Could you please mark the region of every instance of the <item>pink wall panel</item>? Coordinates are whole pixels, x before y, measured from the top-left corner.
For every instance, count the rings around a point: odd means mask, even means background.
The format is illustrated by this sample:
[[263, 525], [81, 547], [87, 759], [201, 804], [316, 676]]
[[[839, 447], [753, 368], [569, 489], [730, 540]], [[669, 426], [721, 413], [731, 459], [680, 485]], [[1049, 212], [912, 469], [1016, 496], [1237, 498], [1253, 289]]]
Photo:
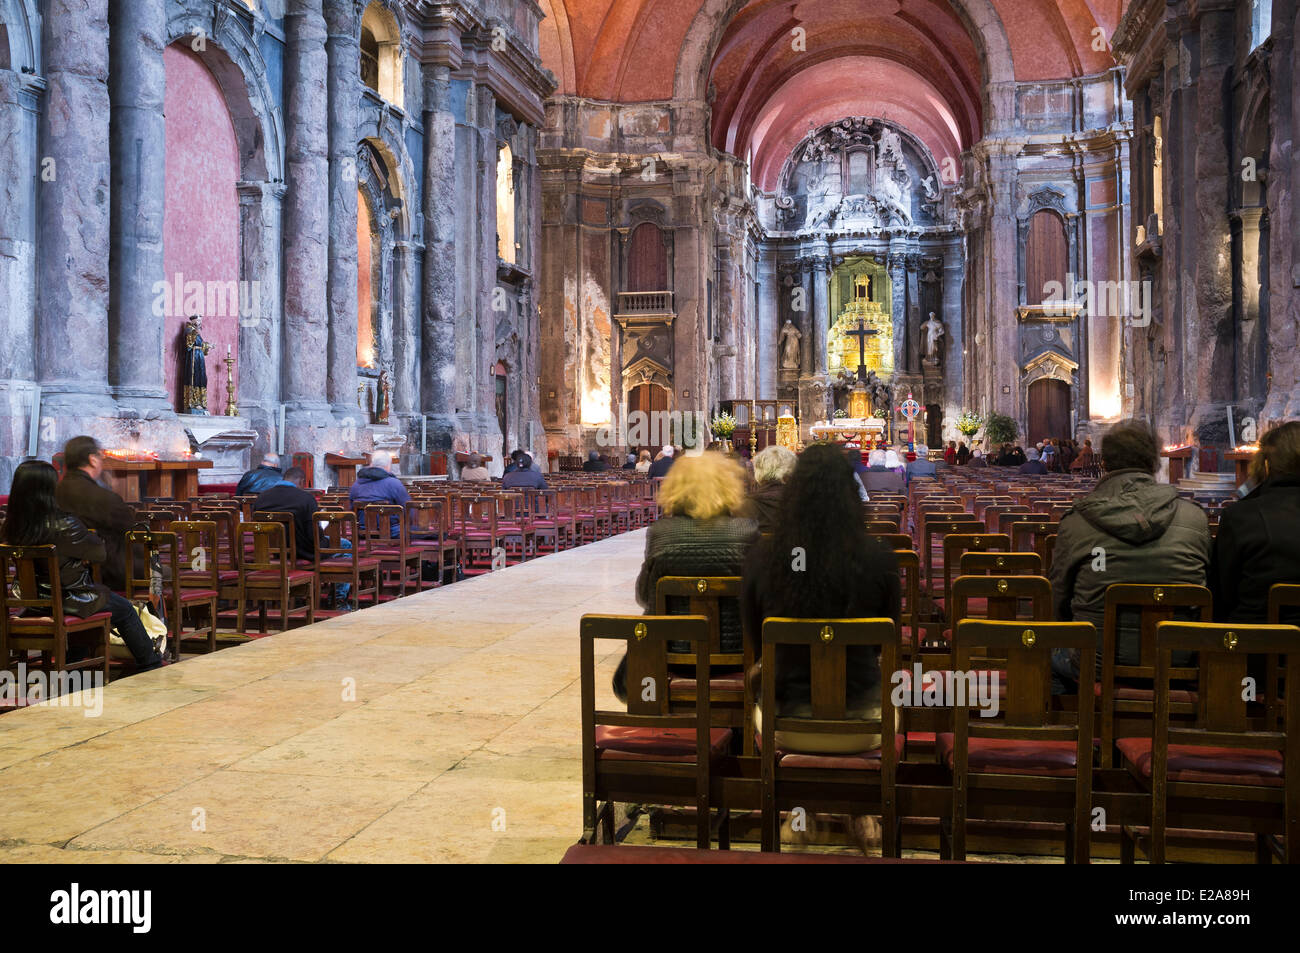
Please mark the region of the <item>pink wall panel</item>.
[[371, 216], [365, 195], [358, 189], [358, 213], [357, 230], [358, 252], [358, 342], [357, 361], [359, 366], [377, 367], [373, 315], [372, 276], [372, 247]]
[[178, 378], [183, 326], [201, 295], [204, 337], [213, 347], [207, 358], [209, 414], [222, 414], [226, 408], [226, 347], [236, 357], [235, 380], [238, 388], [238, 292], [232, 303], [222, 291], [239, 280], [239, 222], [236, 184], [241, 174], [237, 141], [223, 93], [209, 69], [182, 43], [165, 49], [166, 182], [164, 236], [165, 279], [173, 298], [165, 316], [165, 371], [168, 394], [179, 402]]

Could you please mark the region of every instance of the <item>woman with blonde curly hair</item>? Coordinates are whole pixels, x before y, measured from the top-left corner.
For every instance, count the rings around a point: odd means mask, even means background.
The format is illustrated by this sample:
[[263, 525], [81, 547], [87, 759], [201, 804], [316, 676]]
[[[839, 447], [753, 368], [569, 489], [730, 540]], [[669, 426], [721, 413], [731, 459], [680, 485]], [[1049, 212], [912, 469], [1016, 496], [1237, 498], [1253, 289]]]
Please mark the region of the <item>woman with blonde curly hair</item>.
[[[740, 515], [746, 508], [745, 474], [737, 463], [718, 453], [678, 458], [661, 485], [658, 500], [662, 515], [647, 531], [645, 557], [636, 585], [636, 599], [649, 615], [654, 613], [657, 581], [663, 576], [741, 576], [745, 552], [758, 533], [755, 522]], [[721, 651], [740, 653], [744, 641], [738, 601], [724, 599], [720, 605]], [[626, 665], [621, 662], [614, 676], [614, 692], [622, 700], [626, 700]], [[690, 614], [686, 599], [670, 598], [666, 606], [667, 614]], [[673, 643], [671, 651], [690, 652], [689, 645]]]

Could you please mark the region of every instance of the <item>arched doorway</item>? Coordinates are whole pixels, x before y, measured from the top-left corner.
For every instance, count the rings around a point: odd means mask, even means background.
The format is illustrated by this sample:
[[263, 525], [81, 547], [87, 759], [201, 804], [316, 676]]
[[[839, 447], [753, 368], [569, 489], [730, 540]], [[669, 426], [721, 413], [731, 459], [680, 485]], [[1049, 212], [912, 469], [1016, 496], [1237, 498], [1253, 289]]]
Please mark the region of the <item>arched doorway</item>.
[[646, 382], [635, 386], [628, 393], [628, 433], [629, 449], [635, 453], [646, 448], [652, 452], [672, 437], [659, 422], [665, 418], [660, 416], [668, 411], [668, 390], [654, 383]]
[[1034, 382], [1028, 389], [1028, 427], [1027, 442], [1031, 445], [1048, 438], [1058, 440], [1070, 436], [1070, 386], [1064, 381], [1046, 378]]
[[494, 368], [495, 396], [495, 407], [499, 425], [503, 440], [503, 447], [509, 443], [508, 418], [508, 389], [507, 385], [508, 371], [504, 362], [498, 361]]

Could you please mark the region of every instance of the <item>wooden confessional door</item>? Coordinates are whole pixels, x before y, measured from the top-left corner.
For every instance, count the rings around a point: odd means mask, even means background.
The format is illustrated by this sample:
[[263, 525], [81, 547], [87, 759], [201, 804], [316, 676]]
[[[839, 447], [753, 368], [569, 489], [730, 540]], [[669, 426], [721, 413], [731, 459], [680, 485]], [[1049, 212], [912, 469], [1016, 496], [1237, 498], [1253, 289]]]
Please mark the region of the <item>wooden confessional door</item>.
[[[643, 435], [650, 442], [629, 448], [634, 452], [638, 452], [642, 449], [649, 449], [653, 456], [670, 437], [662, 423], [656, 424], [654, 416], [649, 416], [641, 428], [635, 428], [636, 419], [629, 416], [633, 413], [651, 415], [668, 411], [668, 391], [664, 388], [648, 382], [634, 387], [629, 393], [628, 405], [629, 417], [629, 434]], [[656, 439], [660, 440], [658, 444], [652, 445]]]
[[1048, 438], [1056, 440], [1070, 437], [1070, 415], [1069, 411], [1070, 387], [1066, 382], [1052, 379], [1043, 379], [1033, 383], [1028, 390], [1028, 430], [1026, 447]]

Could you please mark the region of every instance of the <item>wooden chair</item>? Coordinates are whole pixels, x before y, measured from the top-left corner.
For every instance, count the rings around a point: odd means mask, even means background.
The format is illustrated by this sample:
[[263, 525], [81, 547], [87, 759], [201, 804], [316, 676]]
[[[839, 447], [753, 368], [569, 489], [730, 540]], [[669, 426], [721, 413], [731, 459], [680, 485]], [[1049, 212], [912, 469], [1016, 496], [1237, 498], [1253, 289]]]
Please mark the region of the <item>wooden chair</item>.
[[968, 519], [959, 519], [955, 520], [946, 518], [934, 521], [925, 520], [918, 537], [918, 542], [922, 550], [926, 576], [926, 595], [934, 596], [934, 585], [933, 552], [935, 545], [935, 536], [939, 537], [941, 546], [943, 537], [949, 534], [978, 535], [985, 535], [985, 526], [982, 522], [974, 520], [973, 516]]
[[1011, 547], [1011, 539], [1004, 534], [976, 533], [950, 533], [943, 536], [943, 589], [940, 599], [936, 600], [938, 609], [944, 613], [949, 626], [953, 625], [953, 620], [945, 615], [950, 607], [951, 582], [954, 577], [953, 567], [959, 565], [961, 556], [967, 552], [976, 552], [1009, 551]]
[[[1052, 708], [1050, 655], [1054, 649], [1077, 649], [1080, 654], [1080, 690], [1090, 696], [1095, 674], [1096, 631], [1091, 623], [959, 621], [954, 634], [953, 733], [939, 735], [936, 745], [940, 757], [953, 772], [953, 805], [948, 855], [954, 860], [965, 860], [965, 834], [968, 815], [992, 820], [1045, 821], [1066, 824], [1066, 862], [1087, 863], [1089, 858], [1093, 735], [1091, 706], [1081, 705], [1076, 713]], [[993, 663], [1005, 670], [1006, 691], [998, 704], [1001, 719], [998, 723], [981, 711], [972, 720], [970, 690], [960, 675]]]
[[896, 521], [890, 520], [869, 520], [865, 522], [866, 532], [871, 535], [891, 534], [897, 534], [899, 531], [899, 525]]
[[[1300, 651], [1300, 628], [1293, 626], [1162, 622], [1157, 624], [1156, 702], [1153, 738], [1125, 738], [1118, 741], [1126, 770], [1151, 794], [1150, 863], [1165, 862], [1167, 827], [1194, 827], [1199, 830], [1243, 831], [1255, 834], [1257, 861], [1268, 862], [1274, 852], [1287, 864], [1300, 860], [1300, 758], [1295, 739], [1300, 727], [1300, 692], [1287, 692], [1284, 723], [1279, 727], [1269, 718], [1251, 718], [1242, 692], [1249, 654], [1286, 656]], [[1173, 651], [1197, 654], [1197, 705], [1192, 724], [1171, 723], [1171, 679], [1177, 676], [1171, 660]], [[1121, 861], [1132, 863], [1137, 831], [1125, 826], [1121, 831]], [[1283, 834], [1282, 847], [1275, 848], [1268, 837]]]
[[[670, 605], [686, 609], [686, 614], [702, 616], [709, 620], [710, 708], [713, 726], [743, 730], [744, 753], [753, 755], [753, 699], [748, 690], [745, 674], [751, 669], [754, 660], [751, 645], [743, 637], [740, 651], [724, 653], [721, 643], [722, 600], [733, 600], [738, 614], [743, 582], [740, 577], [705, 577], [663, 576], [656, 583], [656, 615], [670, 615]], [[670, 645], [669, 664], [670, 712], [683, 707], [694, 707], [699, 689], [694, 677], [671, 674], [674, 666], [688, 666], [694, 663], [693, 655], [672, 652]], [[720, 668], [734, 668], [735, 672], [715, 672]]]
[[[694, 648], [697, 684], [708, 680], [708, 620], [702, 616], [623, 616], [587, 614], [580, 622], [580, 673], [582, 705], [583, 793], [583, 843], [595, 843], [598, 824], [607, 844], [614, 841], [614, 804], [625, 803], [693, 806], [697, 813], [697, 846], [706, 850], [711, 844], [710, 826], [714, 768], [732, 740], [731, 728], [712, 728], [708, 694], [703, 692], [695, 709], [671, 711], [669, 689], [668, 642], [688, 641]], [[626, 644], [628, 699], [626, 711], [596, 709], [595, 640], [617, 640]]]
[[[259, 607], [259, 632], [266, 634], [266, 606], [269, 601], [278, 605], [280, 631], [287, 631], [292, 613], [305, 610], [306, 624], [313, 624], [315, 620], [315, 577], [313, 571], [297, 569], [285, 539], [285, 526], [279, 522], [240, 523], [239, 532], [240, 546], [246, 554], [240, 571], [238, 591], [238, 632], [245, 633], [248, 603], [255, 601]], [[302, 591], [304, 605], [294, 610], [291, 602], [294, 592]]]
[[523, 562], [537, 555], [537, 539], [531, 511], [526, 502], [525, 494], [517, 492], [496, 493], [500, 506], [498, 528], [502, 544], [509, 562], [512, 555], [517, 556], [517, 562]]
[[884, 546], [896, 551], [903, 550], [911, 550], [914, 545], [912, 538], [909, 534], [897, 532], [877, 532], [869, 534]]
[[[1114, 766], [1115, 739], [1132, 736], [1150, 738], [1155, 706], [1155, 684], [1157, 659], [1156, 628], [1159, 622], [1174, 620], [1177, 611], [1198, 615], [1201, 622], [1212, 622], [1212, 595], [1206, 587], [1187, 584], [1153, 585], [1116, 583], [1108, 586], [1105, 593], [1098, 709], [1100, 715], [1101, 767], [1106, 770]], [[1120, 613], [1135, 611], [1139, 614], [1138, 661], [1132, 665], [1118, 665], [1117, 660]], [[1187, 691], [1176, 691], [1171, 696], [1174, 714], [1185, 717], [1193, 713], [1195, 700]], [[1177, 668], [1172, 677], [1186, 680], [1196, 678], [1196, 668]], [[1116, 685], [1120, 678], [1129, 684]], [[1143, 685], [1132, 685], [1132, 681], [1141, 681]]]
[[480, 558], [490, 567], [495, 554], [500, 546], [497, 500], [492, 496], [459, 497], [459, 513], [460, 541], [464, 562], [464, 571], [468, 573], [473, 569], [478, 570]]
[[[336, 604], [336, 585], [347, 584], [351, 586], [350, 597], [359, 609], [363, 596], [369, 594], [373, 605], [378, 605], [381, 583], [381, 565], [379, 557], [363, 555], [361, 540], [357, 537], [356, 518], [354, 512], [317, 511], [313, 519], [315, 550], [314, 568], [316, 583], [314, 600], [318, 610], [325, 610], [327, 593], [330, 608]], [[362, 582], [368, 577], [374, 579], [371, 587], [363, 587]]]
[[[1300, 624], [1300, 585], [1277, 583], [1270, 587], [1268, 599], [1268, 623], [1273, 624]], [[1280, 724], [1284, 717], [1284, 706], [1281, 695], [1284, 674], [1277, 656], [1269, 656], [1266, 660], [1266, 674], [1265, 691], [1266, 701], [1271, 711], [1276, 723]]]
[[[531, 496], [531, 520], [535, 541], [536, 552], [540, 555], [544, 544], [549, 541], [551, 554], [564, 550], [569, 534], [568, 524], [560, 519], [558, 509], [558, 494], [556, 490], [549, 489], [536, 491]], [[634, 524], [638, 526], [643, 525], [643, 511], [638, 500], [637, 505], [630, 508], [629, 513]]]
[[[183, 587], [180, 583], [181, 560], [178, 555], [180, 539], [176, 532], [155, 533], [142, 531], [130, 531], [126, 534], [125, 569], [128, 600], [149, 602], [162, 610], [168, 630], [173, 661], [180, 661], [182, 642], [187, 639], [202, 640], [208, 653], [216, 651], [218, 588]], [[157, 605], [152, 597], [152, 562], [155, 555], [162, 569], [161, 591]], [[184, 623], [185, 610], [204, 608], [204, 625], [194, 624], [187, 633]]]
[[[40, 652], [44, 669], [63, 672], [99, 668], [107, 685], [110, 653], [111, 612], [102, 611], [84, 618], [65, 614], [58, 556], [55, 545], [23, 546], [0, 545], [0, 578], [13, 581], [18, 588], [12, 592], [8, 584], [0, 585], [0, 670], [8, 669], [18, 653], [17, 661], [25, 662], [31, 650]], [[66, 657], [71, 640], [90, 642], [98, 653], [70, 664]], [[48, 587], [48, 595], [41, 596], [40, 582]]]
[[[892, 619], [768, 619], [762, 625], [762, 686], [760, 755], [762, 768], [762, 851], [780, 852], [780, 812], [800, 807], [810, 814], [818, 812], [856, 815], [879, 814], [882, 820], [882, 851], [885, 856], [897, 856], [898, 836], [895, 778], [903, 737], [895, 732], [895, 714], [886, 674], [882, 676], [880, 714], [874, 717], [850, 717], [847, 708], [847, 649], [879, 650], [881, 673], [893, 673], [898, 665], [898, 632]], [[806, 647], [810, 656], [811, 715], [807, 718], [776, 715], [777, 647]], [[832, 738], [845, 735], [880, 736], [879, 746], [848, 754], [819, 754], [783, 749], [778, 745], [777, 732]], [[819, 739], [806, 749], [824, 748]]]
[[[1051, 553], [1047, 544], [1048, 537], [1055, 537], [1059, 524], [1046, 519], [1029, 521], [1017, 520], [1012, 523], [1010, 529], [1012, 548], [1016, 551], [1035, 551], [1042, 557], [1046, 569], [1050, 570], [1051, 562]], [[1029, 546], [1021, 544], [1032, 541]]]
[[284, 529], [284, 535], [289, 561], [292, 566], [298, 567], [300, 562], [308, 562], [304, 557], [300, 557], [297, 551], [296, 521], [293, 513], [286, 511], [255, 511], [252, 518], [252, 522], [275, 522], [281, 524]]
[[966, 552], [960, 558], [959, 569], [960, 575], [1025, 575], [1038, 576], [1042, 575], [1042, 559], [1035, 553], [991, 552]]
[[920, 592], [920, 556], [913, 550], [895, 548], [894, 553], [901, 576], [901, 614], [899, 634], [900, 653], [905, 662], [909, 662], [920, 649], [925, 638], [925, 627], [921, 621], [922, 611]]
[[448, 503], [444, 499], [426, 498], [414, 498], [405, 505], [408, 547], [427, 550], [428, 561], [437, 567], [437, 579], [433, 585], [439, 586], [448, 581], [447, 577], [450, 570], [451, 582], [455, 581], [459, 560], [459, 543], [451, 537], [446, 528]]
[[[423, 563], [430, 554], [426, 548], [410, 546], [408, 537], [407, 511], [404, 505], [372, 503], [364, 506], [358, 525], [361, 552], [364, 557], [378, 559], [380, 567], [379, 599], [387, 593], [391, 599], [406, 596], [408, 584], [417, 592], [423, 590]], [[398, 535], [392, 535], [395, 526]]]

